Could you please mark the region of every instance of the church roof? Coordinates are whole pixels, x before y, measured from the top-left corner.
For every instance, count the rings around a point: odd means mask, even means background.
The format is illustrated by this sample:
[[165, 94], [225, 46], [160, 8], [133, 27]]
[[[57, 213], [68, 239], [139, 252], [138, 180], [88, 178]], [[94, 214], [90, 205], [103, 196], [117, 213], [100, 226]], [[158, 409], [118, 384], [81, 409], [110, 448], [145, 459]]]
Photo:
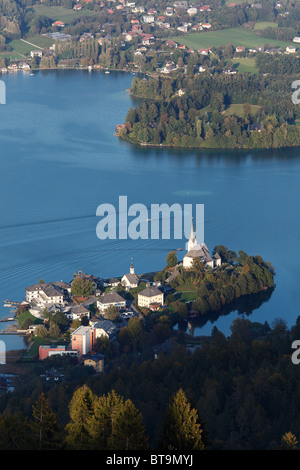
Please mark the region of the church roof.
[[126, 277], [130, 284], [138, 284], [139, 280], [138, 276], [134, 273], [127, 273], [129, 274], [125, 274], [124, 277]]

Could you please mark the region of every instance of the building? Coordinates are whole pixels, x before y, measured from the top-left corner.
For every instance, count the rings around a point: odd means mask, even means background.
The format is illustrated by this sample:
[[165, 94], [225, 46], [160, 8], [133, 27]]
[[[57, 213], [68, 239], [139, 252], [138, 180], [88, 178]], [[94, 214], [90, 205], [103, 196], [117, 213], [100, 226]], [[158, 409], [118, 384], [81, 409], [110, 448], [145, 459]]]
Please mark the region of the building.
[[52, 27], [65, 27], [65, 23], [59, 20], [57, 22], [56, 20], [53, 24], [52, 22]]
[[31, 58], [39, 57], [40, 59], [43, 55], [43, 51], [39, 49], [37, 50], [32, 50], [30, 53]]
[[82, 304], [80, 305], [76, 305], [68, 307], [64, 312], [69, 321], [77, 320], [81, 320], [84, 317], [90, 318], [91, 314], [90, 310], [83, 305]]
[[59, 307], [64, 306], [67, 302], [69, 298], [70, 291], [70, 287], [68, 284], [61, 282], [54, 282], [50, 283], [40, 283], [30, 286], [26, 288], [26, 300], [31, 306], [41, 308], [39, 309], [49, 308], [55, 305]]
[[129, 289], [137, 287], [139, 283], [139, 279], [137, 275], [135, 273], [133, 265], [133, 262], [131, 261], [130, 271], [129, 273], [124, 275], [121, 280], [121, 284], [127, 289]]
[[154, 23], [154, 19], [155, 19], [153, 15], [144, 15], [143, 18], [143, 22], [146, 23]]
[[40, 345], [39, 348], [39, 360], [43, 360], [51, 356], [58, 355], [62, 356], [67, 355], [77, 355], [77, 352], [73, 350], [67, 349], [66, 345]]
[[213, 268], [221, 265], [221, 259], [218, 253], [215, 254], [213, 258], [212, 258], [208, 249], [205, 243], [198, 244], [195, 233], [194, 228], [192, 222], [190, 237], [188, 243], [188, 249], [186, 254], [183, 259], [183, 268], [191, 268], [193, 265], [195, 259], [199, 259], [206, 266]]
[[286, 47], [286, 52], [289, 53], [296, 53], [296, 49], [297, 50], [295, 46], [290, 46]]
[[96, 372], [103, 372], [104, 370], [104, 355], [97, 353], [88, 353], [84, 358], [84, 365], [86, 366], [90, 366], [94, 368]]
[[110, 292], [100, 296], [97, 301], [97, 308], [101, 311], [99, 312], [104, 312], [105, 310], [111, 306], [115, 306], [119, 309], [127, 307], [126, 306], [126, 300], [120, 295], [116, 292]]
[[88, 326], [79, 326], [71, 335], [71, 346], [73, 351], [77, 351], [79, 355], [84, 355], [88, 353], [92, 350], [93, 346], [94, 338], [94, 329]]
[[100, 337], [104, 337], [110, 340], [114, 339], [117, 333], [118, 329], [117, 327], [112, 321], [108, 320], [101, 320], [93, 324], [92, 328], [95, 330], [94, 339], [96, 339]]
[[164, 296], [163, 292], [156, 287], [154, 286], [151, 286], [147, 287], [142, 291], [138, 294], [138, 305], [139, 307], [143, 307], [150, 308], [151, 304], [159, 304], [160, 306], [164, 304]]

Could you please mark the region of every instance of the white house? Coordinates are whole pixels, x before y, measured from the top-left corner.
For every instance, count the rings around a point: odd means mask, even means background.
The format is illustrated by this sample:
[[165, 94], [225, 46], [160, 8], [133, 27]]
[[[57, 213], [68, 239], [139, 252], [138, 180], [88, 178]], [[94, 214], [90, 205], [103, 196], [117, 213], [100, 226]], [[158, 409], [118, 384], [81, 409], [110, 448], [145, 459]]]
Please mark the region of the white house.
[[70, 288], [68, 284], [57, 282], [51, 283], [41, 283], [30, 286], [26, 288], [26, 301], [30, 304], [39, 308], [43, 309], [49, 307], [53, 305], [64, 306], [69, 296]]
[[118, 309], [125, 308], [126, 306], [126, 300], [116, 292], [110, 292], [100, 296], [97, 301], [97, 307], [100, 311], [101, 312], [105, 312], [110, 306], [114, 306], [118, 308]]
[[296, 53], [296, 47], [294, 46], [289, 46], [287, 47], [286, 48], [286, 52], [289, 53]]
[[164, 296], [163, 292], [156, 287], [154, 286], [150, 286], [148, 287], [147, 287], [142, 291], [138, 294], [138, 306], [143, 307], [150, 308], [152, 303], [153, 304], [163, 305], [164, 301]]
[[297, 36], [293, 38], [293, 42], [298, 43], [300, 43], [300, 37], [297, 37]]
[[155, 19], [153, 15], [144, 15], [143, 18], [143, 22], [146, 23], [154, 23], [154, 19]]

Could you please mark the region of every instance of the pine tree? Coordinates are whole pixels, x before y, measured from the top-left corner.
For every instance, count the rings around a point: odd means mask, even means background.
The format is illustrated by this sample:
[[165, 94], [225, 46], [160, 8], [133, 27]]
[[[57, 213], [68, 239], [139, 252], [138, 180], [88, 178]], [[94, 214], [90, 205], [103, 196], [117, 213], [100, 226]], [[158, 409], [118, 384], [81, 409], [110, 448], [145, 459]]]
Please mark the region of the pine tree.
[[286, 432], [282, 437], [281, 441], [280, 450], [297, 450], [299, 449], [298, 442], [294, 434], [290, 432]]
[[185, 394], [181, 388], [171, 400], [164, 419], [161, 439], [159, 444], [159, 448], [165, 450], [177, 451], [178, 450], [204, 450], [204, 444], [202, 438], [202, 431], [198, 416], [197, 410], [192, 408]]
[[128, 399], [122, 406], [116, 418], [112, 434], [108, 441], [109, 450], [148, 450], [148, 440], [142, 420], [142, 416], [135, 407], [131, 400]]
[[36, 402], [32, 407], [32, 413], [33, 419], [30, 426], [31, 430], [31, 434], [34, 442], [35, 442], [34, 447], [40, 450], [49, 449], [53, 449], [58, 448], [58, 443], [57, 438], [58, 434], [57, 419], [50, 407], [47, 399], [43, 393], [42, 393]]
[[94, 413], [90, 416], [88, 426], [91, 443], [93, 449], [103, 450], [107, 450], [107, 440], [112, 435], [116, 417], [120, 411], [123, 401], [123, 399], [114, 392], [116, 391], [113, 391], [106, 396], [104, 395], [96, 399], [94, 407]]
[[66, 427], [67, 434], [66, 441], [72, 448], [85, 450], [89, 448], [90, 444], [89, 429], [88, 425], [90, 419], [93, 414], [95, 401], [96, 399], [89, 387], [84, 385], [76, 390], [74, 393], [69, 406], [71, 420]]

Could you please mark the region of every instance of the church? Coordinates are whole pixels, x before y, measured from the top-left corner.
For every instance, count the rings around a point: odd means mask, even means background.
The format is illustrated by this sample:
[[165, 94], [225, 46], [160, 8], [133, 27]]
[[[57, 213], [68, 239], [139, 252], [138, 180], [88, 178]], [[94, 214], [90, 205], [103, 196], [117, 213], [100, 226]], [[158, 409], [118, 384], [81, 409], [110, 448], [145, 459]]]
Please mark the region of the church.
[[137, 275], [135, 273], [133, 265], [133, 261], [131, 260], [130, 272], [129, 273], [124, 275], [121, 280], [121, 283], [127, 290], [133, 288], [137, 287], [139, 283], [139, 279]]
[[198, 244], [196, 236], [194, 229], [193, 222], [192, 223], [190, 237], [188, 241], [188, 248], [186, 253], [183, 259], [183, 268], [191, 268], [193, 265], [194, 259], [198, 259], [206, 265], [204, 266], [208, 266], [212, 268], [219, 266], [221, 266], [221, 256], [217, 253], [212, 257], [210, 254], [209, 250], [205, 243]]

